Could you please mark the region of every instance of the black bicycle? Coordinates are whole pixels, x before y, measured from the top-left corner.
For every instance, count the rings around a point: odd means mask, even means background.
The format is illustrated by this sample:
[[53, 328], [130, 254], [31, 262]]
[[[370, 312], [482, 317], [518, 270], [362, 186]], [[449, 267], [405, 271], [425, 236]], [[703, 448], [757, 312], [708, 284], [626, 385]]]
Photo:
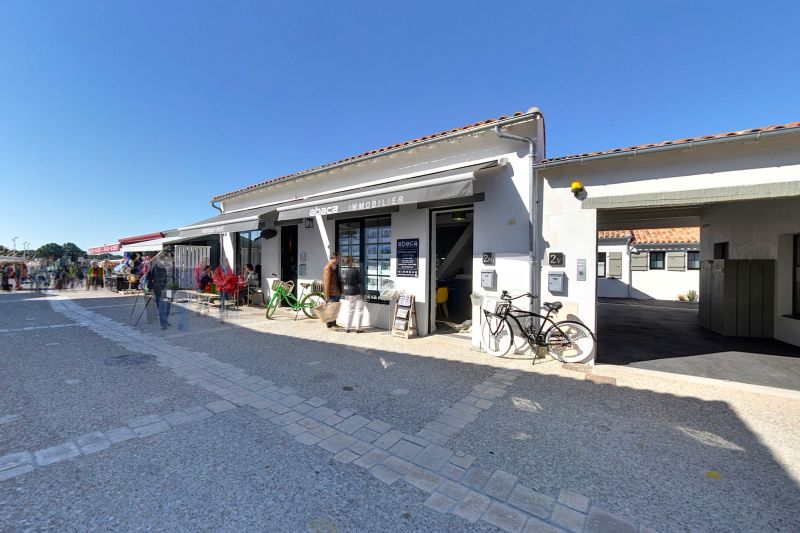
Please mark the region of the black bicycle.
[[[584, 361], [593, 353], [595, 342], [594, 334], [583, 324], [577, 321], [568, 320], [556, 322], [551, 318], [563, 307], [561, 302], [542, 303], [542, 308], [547, 310], [546, 315], [521, 309], [514, 306], [513, 301], [525, 297], [535, 301], [537, 297], [528, 292], [512, 298], [506, 290], [501, 292], [500, 301], [484, 298], [483, 310], [484, 322], [482, 329], [482, 343], [488, 354], [498, 357], [504, 356], [514, 344], [514, 331], [509, 320], [515, 322], [517, 330], [531, 348], [534, 354], [538, 352], [538, 347], [545, 346], [550, 356], [562, 362], [571, 363]], [[536, 329], [535, 318], [540, 318], [540, 326]]]

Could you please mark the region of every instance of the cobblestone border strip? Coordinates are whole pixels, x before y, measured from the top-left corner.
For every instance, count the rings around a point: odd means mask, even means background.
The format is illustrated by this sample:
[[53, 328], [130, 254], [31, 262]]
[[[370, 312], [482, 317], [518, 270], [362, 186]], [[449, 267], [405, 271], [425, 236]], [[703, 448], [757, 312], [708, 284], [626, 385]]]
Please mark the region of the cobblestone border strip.
[[[622, 532], [651, 531], [644, 527], [640, 528], [624, 518], [590, 506], [590, 498], [562, 488], [557, 500], [518, 483], [518, 477], [501, 470], [489, 471], [473, 465], [475, 458], [446, 448], [436, 442], [455, 435], [477, 416], [476, 410], [489, 409], [495, 399], [504, 396], [520, 372], [511, 370], [499, 370], [490, 378], [475, 386], [468, 395], [445, 411], [414, 436], [407, 435], [379, 419], [369, 420], [348, 409], [333, 410], [323, 398], [301, 398], [292, 387], [280, 387], [271, 381], [200, 353], [169, 344], [166, 339], [153, 338], [104, 316], [85, 310], [71, 302], [60, 300], [62, 306], [76, 314], [78, 323], [114, 342], [141, 342], [140, 351], [154, 355], [159, 365], [168, 367], [186, 380], [220, 396], [230, 404], [254, 407], [260, 415], [304, 445], [315, 445], [332, 454], [334, 459], [345, 464], [353, 463], [387, 485], [391, 485], [400, 479], [429, 494], [425, 506], [442, 513], [451, 513], [471, 522], [481, 520], [506, 531], [525, 532], [549, 531], [592, 532], [609, 531]], [[170, 429], [167, 420], [153, 415], [132, 421], [144, 436]], [[68, 446], [61, 453], [74, 457], [74, 451]]]
[[35, 330], [50, 329], [62, 328], [67, 327], [76, 327], [80, 324], [69, 323], [70, 324], [43, 325], [45, 326], [32, 326], [20, 328], [0, 329], [0, 334], [7, 334], [19, 332], [23, 332]]
[[69, 441], [33, 452], [26, 451], [11, 453], [0, 458], [0, 482], [31, 472], [36, 468], [44, 467], [77, 457], [90, 455], [109, 448], [113, 445], [137, 438], [146, 438], [169, 430], [180, 425], [209, 418], [216, 414], [237, 408], [233, 404], [222, 399], [210, 403], [172, 412], [162, 415], [152, 414], [128, 420], [125, 425], [102, 431], [96, 431], [78, 436]]

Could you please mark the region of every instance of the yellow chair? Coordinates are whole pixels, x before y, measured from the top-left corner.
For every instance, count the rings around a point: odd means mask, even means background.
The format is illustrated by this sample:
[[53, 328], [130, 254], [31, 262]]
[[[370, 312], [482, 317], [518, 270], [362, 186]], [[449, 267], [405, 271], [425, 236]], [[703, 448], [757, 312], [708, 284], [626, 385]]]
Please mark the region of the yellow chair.
[[447, 306], [447, 302], [449, 297], [449, 291], [447, 287], [439, 287], [436, 292], [437, 314], [441, 310], [445, 318], [449, 318], [449, 314]]

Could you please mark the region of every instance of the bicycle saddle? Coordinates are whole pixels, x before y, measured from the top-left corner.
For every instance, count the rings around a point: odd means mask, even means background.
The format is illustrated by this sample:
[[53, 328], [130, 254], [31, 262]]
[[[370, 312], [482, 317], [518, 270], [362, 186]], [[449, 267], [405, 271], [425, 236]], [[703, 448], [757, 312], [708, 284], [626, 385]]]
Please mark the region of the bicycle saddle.
[[308, 283], [300, 283], [301, 287], [306, 288], [307, 288], [312, 284]]
[[543, 302], [543, 306], [550, 311], [557, 311], [563, 307], [563, 304], [560, 302]]

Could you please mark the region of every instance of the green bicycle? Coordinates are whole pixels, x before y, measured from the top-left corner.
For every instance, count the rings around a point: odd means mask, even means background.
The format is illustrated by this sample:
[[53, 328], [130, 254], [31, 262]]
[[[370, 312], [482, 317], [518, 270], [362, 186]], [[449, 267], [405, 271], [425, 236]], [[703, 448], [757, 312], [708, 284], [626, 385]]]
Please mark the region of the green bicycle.
[[[272, 285], [273, 294], [267, 306], [266, 318], [271, 319], [280, 305], [282, 301], [286, 302], [290, 308], [296, 312], [295, 319], [300, 310], [309, 318], [317, 318], [317, 313], [316, 309], [325, 301], [323, 293], [319, 289], [315, 281], [313, 288], [311, 283], [301, 283], [300, 285], [303, 289], [299, 297], [295, 297], [292, 291], [294, 287], [294, 282], [290, 281], [286, 282], [275, 280]], [[305, 294], [308, 287], [312, 287], [311, 292]]]

